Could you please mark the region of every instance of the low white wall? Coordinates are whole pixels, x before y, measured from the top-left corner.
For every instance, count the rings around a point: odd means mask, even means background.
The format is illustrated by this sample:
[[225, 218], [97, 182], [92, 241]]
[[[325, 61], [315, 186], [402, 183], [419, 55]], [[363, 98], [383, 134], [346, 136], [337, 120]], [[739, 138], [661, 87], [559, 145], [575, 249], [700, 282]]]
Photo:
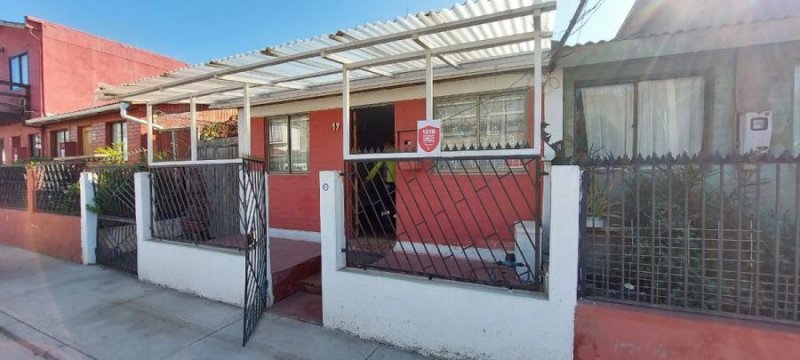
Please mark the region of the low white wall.
[[244, 268], [244, 256], [240, 254], [226, 251], [155, 240], [138, 241], [138, 275], [141, 280], [146, 281], [177, 290], [197, 295], [206, 298], [239, 306], [243, 306], [245, 277]]
[[428, 354], [450, 358], [510, 359], [571, 359], [573, 351], [574, 314], [577, 292], [578, 246], [578, 226], [580, 191], [580, 171], [578, 167], [558, 167], [552, 168], [553, 192], [552, 216], [548, 294], [537, 294], [459, 283], [345, 268], [344, 255], [341, 250], [344, 246], [343, 212], [344, 204], [342, 180], [337, 172], [322, 172], [320, 176], [321, 210], [323, 304], [324, 326], [343, 330], [364, 338], [372, 339]]
[[320, 233], [318, 232], [288, 229], [276, 228], [269, 228], [270, 237], [275, 238], [280, 238], [284, 239], [320, 243]]
[[138, 275], [140, 279], [170, 288], [238, 306], [243, 306], [245, 277], [244, 268], [244, 255], [236, 252], [201, 247], [151, 239], [151, 210], [149, 177], [147, 173], [136, 173], [135, 178], [138, 256]]

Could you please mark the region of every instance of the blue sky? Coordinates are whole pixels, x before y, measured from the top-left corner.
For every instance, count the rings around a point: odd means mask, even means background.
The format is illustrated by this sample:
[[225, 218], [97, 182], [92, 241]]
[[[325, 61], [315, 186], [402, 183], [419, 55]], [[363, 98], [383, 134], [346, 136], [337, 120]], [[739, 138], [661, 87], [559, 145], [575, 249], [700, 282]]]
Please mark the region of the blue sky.
[[[0, 19], [20, 22], [25, 15], [31, 15], [170, 56], [186, 62], [197, 63], [335, 31], [369, 22], [387, 20], [407, 13], [448, 7], [463, 0], [242, 0], [217, 1], [205, 0], [183, 1], [153, 0], [121, 1], [73, 0], [0, 0]], [[599, 8], [575, 39], [581, 42], [612, 38], [635, 0], [589, 0], [590, 6], [598, 1], [602, 2]], [[579, 0], [558, 0], [559, 11], [556, 30], [557, 37], [564, 30]]]

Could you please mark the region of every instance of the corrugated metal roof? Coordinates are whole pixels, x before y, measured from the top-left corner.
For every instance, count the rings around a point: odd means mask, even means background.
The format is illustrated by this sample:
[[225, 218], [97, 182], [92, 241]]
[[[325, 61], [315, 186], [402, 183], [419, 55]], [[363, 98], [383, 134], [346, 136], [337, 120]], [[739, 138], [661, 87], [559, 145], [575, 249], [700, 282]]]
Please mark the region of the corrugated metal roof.
[[[446, 9], [403, 16], [390, 21], [371, 23], [331, 34], [293, 42], [184, 68], [129, 84], [103, 90], [105, 95], [126, 101], [137, 102], [152, 102], [174, 97], [228, 87], [229, 91], [197, 97], [198, 103], [217, 103], [241, 99], [243, 90], [231, 88], [238, 83], [251, 83], [251, 96], [268, 95], [300, 89], [312, 91], [315, 87], [341, 82], [341, 64], [332, 58], [317, 57], [260, 67], [256, 69], [174, 86], [176, 81], [183, 81], [225, 70], [312, 51], [323, 52], [334, 46], [406, 32], [425, 29], [442, 24], [539, 5], [548, 5], [541, 14], [541, 32], [544, 36], [543, 49], [549, 49], [549, 37], [555, 22], [555, 3], [541, 0], [470, 0]], [[358, 48], [335, 52], [336, 60], [352, 63], [408, 54], [425, 50], [425, 46], [434, 49], [457, 45], [472, 44], [481, 41], [534, 32], [534, 12], [530, 14], [472, 26], [419, 36], [417, 41], [408, 38], [380, 43]], [[533, 52], [533, 42], [530, 38], [517, 42], [475, 50], [453, 52], [433, 59], [434, 67], [468, 64]], [[425, 69], [425, 60], [415, 60], [372, 66], [351, 71], [351, 81], [403, 74]], [[136, 94], [155, 87], [152, 92]], [[322, 76], [307, 77], [313, 74], [322, 74]]]
[[773, 19], [800, 16], [800, 2], [783, 0], [705, 0], [701, 1], [693, 0], [637, 0], [620, 29], [617, 37], [624, 38], [647, 35], [655, 35], [730, 25], [757, 22]]
[[566, 49], [609, 43], [631, 40], [637, 40], [653, 38], [659, 38], [667, 36], [685, 34], [699, 33], [710, 30], [722, 29], [736, 27], [746, 25], [766, 23], [778, 21], [800, 17], [795, 15], [786, 15], [754, 20], [740, 21], [740, 22], [724, 24], [710, 24], [706, 26], [688, 29], [682, 29], [653, 33], [630, 35], [620, 35], [612, 39], [607, 40], [591, 41], [578, 44], [565, 46]]

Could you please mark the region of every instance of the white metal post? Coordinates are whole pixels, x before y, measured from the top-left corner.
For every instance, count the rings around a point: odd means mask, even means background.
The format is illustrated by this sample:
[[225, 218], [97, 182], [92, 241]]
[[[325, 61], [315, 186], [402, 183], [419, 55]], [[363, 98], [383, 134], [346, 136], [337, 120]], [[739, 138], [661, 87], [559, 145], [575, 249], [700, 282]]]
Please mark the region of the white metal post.
[[251, 108], [250, 89], [249, 84], [245, 84], [243, 88], [243, 106], [242, 110], [239, 114], [238, 125], [238, 133], [239, 153], [240, 155], [251, 154]]
[[148, 164], [152, 164], [154, 157], [154, 148], [153, 125], [153, 106], [149, 104], [146, 106], [147, 128], [147, 160]]
[[346, 158], [350, 153], [350, 128], [351, 130], [350, 121], [350, 78], [349, 74], [350, 70], [347, 66], [343, 66], [342, 71], [343, 82], [342, 97], [342, 121], [343, 143], [343, 156]]
[[193, 96], [190, 100], [190, 154], [192, 162], [198, 160], [198, 140], [197, 121], [196, 100]]
[[[136, 172], [134, 176], [135, 211], [136, 219], [137, 249], [143, 249], [142, 243], [151, 238], [152, 218], [152, 204], [150, 180], [149, 172]], [[141, 280], [144, 273], [142, 270], [142, 261], [137, 261], [137, 271]]]
[[535, 149], [541, 149], [542, 140], [541, 136], [542, 116], [542, 106], [543, 102], [542, 93], [542, 45], [541, 22], [540, 11], [536, 10], [534, 14], [534, 29], [536, 33], [534, 40], [534, 104], [533, 108], [534, 114], [533, 142], [532, 147]]
[[80, 184], [81, 238], [82, 261], [83, 265], [96, 264], [96, 254], [95, 254], [97, 239], [98, 214], [90, 209], [95, 207], [94, 180], [94, 174], [90, 172], [81, 172], [80, 177]]
[[426, 116], [425, 120], [432, 120], [434, 115], [433, 114], [433, 66], [431, 53], [428, 51], [425, 58], [426, 64], [425, 94], [426, 102]]

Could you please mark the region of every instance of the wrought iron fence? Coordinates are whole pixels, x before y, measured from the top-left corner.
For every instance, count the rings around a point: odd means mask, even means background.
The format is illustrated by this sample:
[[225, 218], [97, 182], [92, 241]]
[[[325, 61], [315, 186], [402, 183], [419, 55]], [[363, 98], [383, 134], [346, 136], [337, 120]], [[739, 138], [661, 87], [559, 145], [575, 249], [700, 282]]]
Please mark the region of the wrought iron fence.
[[734, 155], [723, 158], [719, 156], [700, 158], [678, 157], [596, 160], [585, 163], [581, 254], [582, 294], [586, 297], [660, 307], [796, 322], [800, 316], [800, 237], [798, 206], [800, 202], [800, 159], [789, 156], [742, 157]]
[[25, 166], [0, 166], [0, 208], [15, 209], [27, 209], [27, 172]]
[[35, 185], [36, 211], [50, 213], [76, 216], [80, 216], [80, 174], [84, 169], [86, 165], [82, 162], [50, 162], [36, 165], [35, 169], [36, 179]]
[[94, 188], [94, 208], [90, 209], [98, 215], [98, 222], [96, 230], [96, 257], [99, 264], [109, 266], [133, 274], [137, 274], [137, 260], [136, 217], [134, 173], [145, 170], [143, 165], [119, 164], [121, 165], [100, 164], [89, 167], [95, 175]]
[[153, 238], [220, 247], [244, 249], [245, 243], [241, 236], [239, 216], [240, 209], [239, 196], [239, 187], [241, 164], [237, 163], [219, 164], [160, 166], [150, 168], [152, 193], [153, 219], [152, 234]]
[[541, 195], [540, 181], [543, 174], [540, 160], [530, 157], [513, 158], [476, 158], [453, 160], [413, 159], [345, 161], [346, 245], [345, 251], [348, 266], [411, 274], [421, 276], [535, 291], [540, 289], [546, 264], [540, 233]]

